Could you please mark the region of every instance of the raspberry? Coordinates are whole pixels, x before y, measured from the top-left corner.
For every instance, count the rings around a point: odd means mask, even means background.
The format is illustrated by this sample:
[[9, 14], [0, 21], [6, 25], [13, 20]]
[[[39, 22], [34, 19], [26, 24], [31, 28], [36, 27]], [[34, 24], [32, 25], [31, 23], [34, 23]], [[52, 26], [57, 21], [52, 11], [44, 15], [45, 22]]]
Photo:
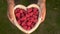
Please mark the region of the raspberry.
[[28, 24], [26, 25], [31, 26], [32, 22], [31, 23], [30, 21], [26, 23]]
[[17, 24], [21, 24], [20, 20], [16, 21], [19, 23]]
[[32, 8], [29, 8], [27, 9], [28, 13], [32, 12]]
[[28, 27], [27, 30], [30, 30], [31, 28], [32, 27]]
[[23, 26], [24, 29], [27, 30], [27, 26]]
[[35, 12], [39, 10], [37, 8], [33, 8], [34, 13]]
[[17, 13], [16, 16], [19, 20], [20, 18], [20, 13]]
[[15, 13], [20, 13], [20, 8], [16, 8], [15, 11]]

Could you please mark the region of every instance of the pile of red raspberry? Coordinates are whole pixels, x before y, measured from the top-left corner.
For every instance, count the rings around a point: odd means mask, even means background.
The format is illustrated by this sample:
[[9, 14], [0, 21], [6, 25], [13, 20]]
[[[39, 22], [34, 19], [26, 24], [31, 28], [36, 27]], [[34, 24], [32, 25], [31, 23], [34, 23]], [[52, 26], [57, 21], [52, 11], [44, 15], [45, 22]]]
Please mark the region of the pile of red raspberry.
[[37, 22], [38, 21], [39, 11], [37, 8], [31, 7], [33, 8], [27, 8], [27, 10], [25, 10], [20, 8], [16, 8], [14, 11], [16, 19], [19, 25], [26, 30], [29, 30], [33, 28]]

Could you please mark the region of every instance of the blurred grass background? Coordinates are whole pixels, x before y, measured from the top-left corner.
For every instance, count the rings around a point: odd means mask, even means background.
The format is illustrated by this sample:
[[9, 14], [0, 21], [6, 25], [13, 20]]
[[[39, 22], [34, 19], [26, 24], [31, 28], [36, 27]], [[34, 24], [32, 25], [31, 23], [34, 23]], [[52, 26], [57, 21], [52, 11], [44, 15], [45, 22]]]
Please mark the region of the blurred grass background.
[[[37, 30], [32, 33], [33, 34], [60, 34], [60, 0], [47, 0], [46, 3], [47, 13], [46, 14], [46, 18], [44, 22], [40, 24], [40, 25]], [[0, 0], [0, 34], [26, 34], [24, 33], [17, 28], [13, 25], [12, 25], [7, 16], [7, 4], [6, 0]], [[26, 3], [25, 2], [25, 4], [26, 4]]]

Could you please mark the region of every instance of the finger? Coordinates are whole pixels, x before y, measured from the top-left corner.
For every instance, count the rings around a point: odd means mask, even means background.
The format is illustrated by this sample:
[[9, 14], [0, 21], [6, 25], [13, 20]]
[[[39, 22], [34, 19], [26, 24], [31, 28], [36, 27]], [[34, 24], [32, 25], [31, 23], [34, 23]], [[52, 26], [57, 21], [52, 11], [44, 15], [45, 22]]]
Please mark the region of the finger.
[[12, 20], [13, 18], [13, 11], [12, 13], [14, 6], [14, 0], [7, 0], [8, 8], [8, 13], [6, 14], [8, 14], [10, 19]]

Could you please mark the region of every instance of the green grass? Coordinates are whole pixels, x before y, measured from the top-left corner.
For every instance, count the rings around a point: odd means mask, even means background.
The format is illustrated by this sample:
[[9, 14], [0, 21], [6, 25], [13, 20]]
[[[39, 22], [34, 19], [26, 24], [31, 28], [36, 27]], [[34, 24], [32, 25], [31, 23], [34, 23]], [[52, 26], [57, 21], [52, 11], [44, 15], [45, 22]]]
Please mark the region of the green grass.
[[[47, 0], [46, 3], [47, 8], [46, 6], [47, 9], [46, 18], [44, 22], [40, 24], [40, 25], [37, 30], [32, 33], [33, 34], [60, 34], [60, 0]], [[26, 34], [24, 33], [17, 28], [12, 24], [11, 23], [8, 18], [7, 15], [7, 4], [6, 0], [0, 0], [0, 34]], [[27, 3], [22, 3], [25, 4], [27, 5], [29, 3], [25, 2]]]

